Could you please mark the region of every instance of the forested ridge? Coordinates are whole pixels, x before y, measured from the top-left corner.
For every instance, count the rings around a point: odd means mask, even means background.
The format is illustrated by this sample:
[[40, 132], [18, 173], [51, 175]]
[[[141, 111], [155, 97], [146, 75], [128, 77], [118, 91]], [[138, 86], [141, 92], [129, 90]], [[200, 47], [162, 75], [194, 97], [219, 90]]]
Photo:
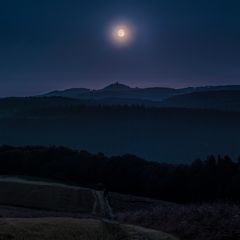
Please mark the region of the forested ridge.
[[205, 160], [195, 160], [190, 164], [171, 164], [152, 162], [130, 155], [107, 157], [103, 153], [95, 154], [91, 154], [85, 151], [79, 151], [61, 147], [22, 147], [0, 146], [0, 175], [6, 175], [25, 176], [63, 182], [66, 183], [95, 188], [100, 183], [104, 183], [110, 191], [156, 198], [168, 201], [184, 203], [208, 201], [220, 201], [218, 200], [239, 202], [240, 198], [240, 161], [234, 161], [227, 156], [221, 157], [210, 156]]

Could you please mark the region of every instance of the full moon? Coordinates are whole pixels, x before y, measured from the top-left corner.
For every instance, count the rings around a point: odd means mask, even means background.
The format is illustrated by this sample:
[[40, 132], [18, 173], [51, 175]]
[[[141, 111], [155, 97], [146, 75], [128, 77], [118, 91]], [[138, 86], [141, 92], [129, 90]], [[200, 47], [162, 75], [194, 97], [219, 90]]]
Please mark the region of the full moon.
[[133, 35], [133, 30], [128, 26], [123, 24], [119, 24], [114, 26], [113, 27], [111, 31], [111, 35], [112, 41], [113, 43], [119, 46], [127, 45], [128, 44], [132, 41]]
[[118, 34], [119, 37], [121, 38], [125, 36], [125, 32], [124, 29], [119, 29]]

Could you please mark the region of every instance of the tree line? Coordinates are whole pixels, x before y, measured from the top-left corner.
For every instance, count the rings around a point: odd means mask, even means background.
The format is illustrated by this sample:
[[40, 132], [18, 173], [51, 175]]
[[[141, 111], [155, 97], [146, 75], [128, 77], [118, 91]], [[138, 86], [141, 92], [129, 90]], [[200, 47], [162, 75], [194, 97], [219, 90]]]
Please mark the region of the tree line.
[[236, 202], [240, 201], [240, 161], [234, 161], [228, 156], [220, 157], [211, 156], [204, 160], [196, 160], [189, 164], [172, 164], [152, 162], [130, 155], [107, 157], [103, 153], [95, 154], [91, 154], [85, 151], [79, 151], [70, 149], [63, 147], [22, 147], [0, 146], [0, 175], [7, 175], [27, 176], [33, 178], [38, 178], [56, 181], [93, 188], [97, 187], [99, 183], [103, 183], [109, 190], [121, 193], [144, 196], [173, 202], [186, 203], [196, 202], [227, 201], [231, 201]]

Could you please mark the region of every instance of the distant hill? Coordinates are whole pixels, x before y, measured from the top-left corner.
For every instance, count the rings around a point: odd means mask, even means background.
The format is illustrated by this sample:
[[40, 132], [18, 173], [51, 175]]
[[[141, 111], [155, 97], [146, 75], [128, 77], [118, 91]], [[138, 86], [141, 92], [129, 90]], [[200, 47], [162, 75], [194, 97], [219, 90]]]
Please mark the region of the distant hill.
[[75, 98], [82, 99], [93, 99], [116, 98], [121, 98], [134, 99], [154, 101], [160, 101], [168, 97], [169, 97], [179, 93], [177, 92], [186, 92], [183, 90], [177, 91], [177, 90], [170, 88], [162, 88], [158, 87], [154, 88], [132, 88], [126, 85], [119, 83], [114, 83], [102, 89], [98, 90], [92, 90], [80, 88], [78, 89], [69, 89], [61, 91], [55, 91], [42, 95], [43, 96], [58, 96]]
[[135, 106], [139, 105], [149, 107], [159, 107], [161, 103], [148, 100], [139, 99], [117, 98], [112, 98], [90, 99], [84, 99], [72, 98], [56, 96], [49, 96], [47, 97], [20, 97], [0, 98], [0, 117], [6, 117], [21, 116], [30, 112], [41, 111], [51, 108], [69, 108], [75, 106], [75, 107], [90, 106]]
[[226, 85], [224, 86], [208, 86], [193, 88], [194, 89], [197, 91], [225, 91], [230, 90], [228, 91], [235, 90], [240, 90], [240, 85]]
[[[84, 88], [79, 88], [69, 89], [61, 91], [54, 91], [41, 96], [47, 97], [51, 96], [60, 97], [64, 97], [80, 99], [85, 100], [97, 100], [108, 99], [107, 105], [112, 105], [110, 100], [117, 99], [125, 99], [125, 104], [131, 105], [131, 101], [128, 102], [127, 100], [134, 99], [134, 103], [139, 102], [139, 104], [142, 104], [142, 100], [146, 101], [159, 102], [178, 95], [194, 93], [195, 92], [204, 92], [211, 91], [209, 92], [218, 91], [240, 91], [240, 86], [236, 85], [237, 86], [211, 86], [201, 87], [191, 88], [193, 87], [179, 89], [158, 87], [146, 88], [132, 88], [126, 85], [116, 82], [118, 83], [111, 84], [102, 89], [96, 90], [92, 90]], [[114, 106], [114, 101], [112, 101]], [[157, 104], [152, 104], [155, 106]]]
[[67, 107], [79, 105], [85, 105], [84, 101], [81, 101], [76, 99], [60, 97], [11, 97], [9, 98], [0, 98], [0, 117], [12, 117], [17, 115], [20, 114], [26, 113], [33, 110], [50, 108], [53, 107]]
[[117, 82], [113, 84], [111, 84], [103, 89], [105, 91], [109, 91], [107, 90], [114, 91], [125, 91], [130, 90], [132, 89], [128, 86]]
[[231, 111], [240, 111], [240, 90], [216, 90], [212, 91], [208, 90], [210, 91], [203, 91], [195, 92], [187, 94], [175, 96], [167, 99], [162, 102], [161, 106], [171, 107], [190, 108], [212, 109], [224, 110]]
[[73, 89], [69, 89], [61, 91], [53, 91], [46, 94], [43, 96], [54, 97], [52, 96], [59, 97], [65, 97], [76, 98], [80, 97], [83, 93], [87, 93], [90, 92], [90, 89], [82, 88], [71, 88]]

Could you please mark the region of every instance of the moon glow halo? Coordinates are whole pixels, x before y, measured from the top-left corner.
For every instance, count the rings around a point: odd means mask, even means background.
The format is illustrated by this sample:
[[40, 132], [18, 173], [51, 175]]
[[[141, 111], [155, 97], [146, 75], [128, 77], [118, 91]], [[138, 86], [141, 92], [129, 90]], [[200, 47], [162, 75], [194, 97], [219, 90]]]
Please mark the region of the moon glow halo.
[[133, 33], [129, 26], [121, 24], [120, 24], [113, 27], [111, 33], [111, 38], [113, 43], [119, 46], [124, 46], [128, 44], [132, 41], [133, 35]]

